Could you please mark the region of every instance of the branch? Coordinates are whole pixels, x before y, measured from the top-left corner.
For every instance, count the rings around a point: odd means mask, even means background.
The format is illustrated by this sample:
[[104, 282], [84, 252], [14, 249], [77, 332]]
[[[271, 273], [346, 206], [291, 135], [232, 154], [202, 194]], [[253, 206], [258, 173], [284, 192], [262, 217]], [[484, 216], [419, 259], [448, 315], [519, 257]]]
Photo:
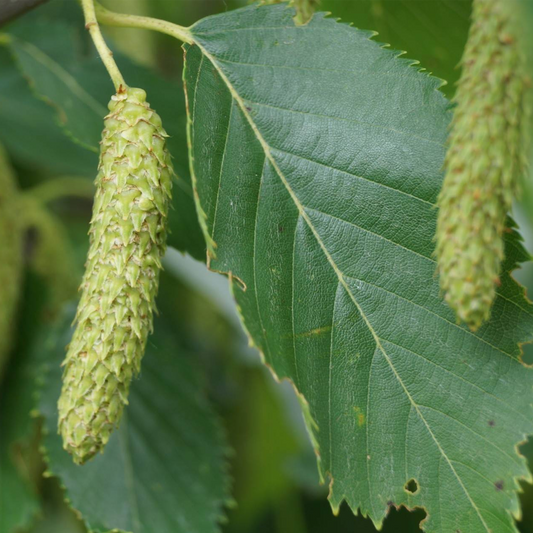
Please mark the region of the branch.
[[0, 26], [22, 15], [28, 11], [47, 1], [48, 0], [0, 0]]

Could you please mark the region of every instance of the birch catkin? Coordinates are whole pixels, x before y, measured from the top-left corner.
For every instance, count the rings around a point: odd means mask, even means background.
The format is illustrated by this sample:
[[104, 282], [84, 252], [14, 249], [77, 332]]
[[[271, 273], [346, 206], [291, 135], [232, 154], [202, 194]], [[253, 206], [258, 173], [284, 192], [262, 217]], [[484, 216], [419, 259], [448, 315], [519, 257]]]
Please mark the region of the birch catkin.
[[128, 88], [114, 96], [109, 105], [110, 113], [105, 119], [95, 200], [90, 232], [91, 243], [81, 289], [82, 293], [76, 316], [77, 325], [64, 364], [63, 387], [59, 403], [59, 427], [65, 449], [71, 453], [75, 462], [82, 464], [104, 448], [112, 431], [119, 423], [133, 376], [138, 373], [152, 323], [162, 257], [166, 247], [167, 214], [171, 189], [172, 169], [160, 117], [150, 108], [144, 90]]
[[455, 99], [457, 103], [449, 137], [449, 145], [445, 163], [446, 175], [438, 203], [440, 207], [437, 230], [437, 253], [441, 287], [447, 302], [455, 311], [459, 319], [475, 330], [489, 318], [496, 291], [504, 252], [503, 235], [506, 217], [527, 165], [528, 92], [529, 86], [524, 42], [520, 42], [517, 26], [518, 6], [514, 0], [474, 0], [471, 28], [462, 61], [462, 72]]

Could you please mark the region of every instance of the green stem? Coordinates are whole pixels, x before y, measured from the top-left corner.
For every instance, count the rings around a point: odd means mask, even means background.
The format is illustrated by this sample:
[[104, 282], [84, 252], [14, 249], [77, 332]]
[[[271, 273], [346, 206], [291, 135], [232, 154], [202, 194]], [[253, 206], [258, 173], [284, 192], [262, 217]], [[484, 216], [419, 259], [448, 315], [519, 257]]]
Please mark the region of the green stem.
[[96, 16], [94, 2], [93, 0], [81, 0], [81, 2], [85, 18], [86, 27], [90, 33], [91, 37], [104, 64], [113, 82], [117, 92], [126, 87], [126, 84], [118, 67], [114, 59], [111, 51], [108, 47], [101, 33]]
[[125, 14], [117, 13], [111, 11], [105, 8], [96, 2], [95, 5], [97, 18], [100, 23], [113, 26], [146, 29], [157, 31], [169, 35], [189, 44], [193, 44], [193, 39], [191, 33], [187, 28], [162, 20], [149, 17]]
[[92, 199], [94, 195], [94, 185], [92, 181], [86, 178], [74, 176], [64, 176], [48, 180], [29, 189], [23, 192], [24, 195], [30, 196], [38, 200], [43, 204], [50, 202], [59, 198], [70, 197], [78, 197]]

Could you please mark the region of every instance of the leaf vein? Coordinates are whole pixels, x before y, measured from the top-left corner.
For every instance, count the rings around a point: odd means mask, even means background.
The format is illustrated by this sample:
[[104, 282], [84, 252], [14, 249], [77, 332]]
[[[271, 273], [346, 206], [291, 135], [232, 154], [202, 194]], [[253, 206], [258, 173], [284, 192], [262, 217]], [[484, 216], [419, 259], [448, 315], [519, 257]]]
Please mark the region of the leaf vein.
[[265, 170], [268, 163], [267, 157], [265, 156], [262, 172], [259, 185], [257, 200], [254, 227], [253, 258], [253, 269], [254, 289], [257, 311], [263, 339], [269, 355], [269, 360], [271, 360], [271, 351], [263, 321], [259, 303], [257, 280], [257, 235], [259, 212], [259, 208], [260, 204], [262, 187], [264, 182]]
[[359, 179], [380, 187], [393, 191], [429, 205], [436, 208], [436, 204], [412, 194], [377, 181], [342, 170], [313, 159], [307, 158], [299, 154], [291, 153], [276, 147], [271, 147], [272, 152], [276, 152], [314, 164], [345, 175]]
[[437, 141], [416, 135], [411, 132], [396, 129], [379, 124], [361, 121], [342, 117], [338, 117], [294, 109], [253, 101], [244, 98], [241, 100], [250, 106], [268, 107], [275, 110], [293, 114], [300, 114], [323, 119], [333, 120], [367, 126], [384, 131], [400, 134], [429, 143], [434, 144], [440, 147], [445, 147], [445, 144]]
[[268, 64], [243, 62], [224, 59], [217, 57], [217, 60], [222, 63], [263, 68], [275, 68], [293, 70], [298, 70], [314, 72], [328, 72], [362, 74], [366, 76], [393, 76], [397, 79], [412, 79], [412, 77], [404, 75], [398, 72], [386, 71], [376, 71], [361, 69], [336, 69], [312, 67], [306, 67], [291, 65]]
[[229, 137], [231, 128], [231, 124], [233, 112], [234, 105], [233, 100], [229, 114], [226, 135], [226, 137], [221, 163], [218, 181], [217, 192], [215, 200], [215, 210], [213, 218], [213, 226], [211, 232], [213, 240], [216, 242], [215, 234], [215, 230], [217, 221], [217, 217], [219, 202], [220, 193], [222, 182], [222, 177], [224, 170], [224, 166], [226, 158]]
[[295, 266], [296, 244], [296, 238], [298, 230], [298, 226], [300, 221], [300, 216], [298, 215], [293, 236], [292, 258], [291, 273], [291, 314], [293, 345], [293, 352], [295, 369], [296, 379], [296, 387], [299, 388], [300, 382], [298, 363], [296, 343], [295, 324]]
[[332, 433], [332, 389], [333, 351], [334, 339], [335, 317], [337, 301], [336, 295], [340, 287], [340, 283], [338, 283], [335, 291], [333, 308], [332, 312], [331, 329], [328, 372], [328, 422], [329, 444], [329, 452], [330, 458], [329, 465], [329, 469], [333, 476], [334, 462], [333, 444]]
[[355, 281], [364, 283], [383, 291], [404, 301], [434, 316], [460, 330], [464, 333], [471, 336], [495, 350], [507, 356], [515, 361], [518, 359], [511, 354], [504, 351], [478, 336], [465, 327], [463, 327], [428, 309], [396, 293], [374, 284], [365, 280], [360, 279], [344, 274], [343, 275], [348, 279]]
[[433, 259], [413, 250], [394, 241], [378, 233], [376, 233], [368, 229], [362, 227], [352, 222], [314, 208], [303, 206], [306, 211], [312, 211], [324, 216], [334, 219], [340, 222], [356, 228], [357, 229], [375, 236], [392, 244], [406, 251], [416, 255], [432, 263], [436, 263]]
[[382, 336], [382, 341], [392, 345], [408, 352], [445, 371], [454, 377], [475, 388], [481, 392], [495, 399], [515, 414], [521, 417], [526, 424], [530, 427], [531, 422], [525, 415], [517, 410], [512, 406], [491, 392], [470, 381], [446, 368], [432, 360], [414, 351], [409, 349], [404, 346], [383, 337]]
[[495, 448], [495, 449], [508, 458], [514, 463], [519, 464], [518, 455], [514, 458], [490, 440], [485, 436], [479, 433], [456, 418], [447, 413], [436, 408], [428, 405], [421, 404], [417, 404], [422, 408], [428, 409], [434, 411], [455, 422], [486, 442]]

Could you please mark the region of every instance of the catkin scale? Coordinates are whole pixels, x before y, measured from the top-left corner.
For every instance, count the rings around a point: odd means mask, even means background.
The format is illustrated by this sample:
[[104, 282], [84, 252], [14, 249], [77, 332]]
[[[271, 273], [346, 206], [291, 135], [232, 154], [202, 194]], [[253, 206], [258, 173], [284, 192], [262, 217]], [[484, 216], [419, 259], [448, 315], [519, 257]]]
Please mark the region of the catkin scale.
[[77, 325], [64, 362], [63, 386], [59, 402], [59, 431], [62, 435], [64, 448], [72, 454], [75, 462], [82, 464], [104, 448], [112, 431], [119, 423], [132, 379], [139, 371], [148, 335], [151, 331], [162, 258], [166, 247], [167, 215], [171, 190], [172, 168], [160, 117], [146, 104], [146, 93], [141, 89], [127, 88], [114, 95], [109, 105], [110, 112], [105, 119], [102, 137], [99, 170], [96, 180], [96, 191], [90, 230], [90, 245], [76, 318]]
[[438, 201], [439, 209], [436, 249], [441, 286], [446, 301], [456, 313], [458, 319], [475, 331], [489, 318], [499, 279], [501, 264], [504, 254], [503, 236], [507, 214], [527, 168], [527, 129], [529, 125], [529, 85], [526, 60], [517, 21], [518, 5], [512, 0], [474, 0], [471, 28], [462, 61], [462, 72], [455, 99], [457, 104], [451, 126], [445, 163], [446, 175]]

